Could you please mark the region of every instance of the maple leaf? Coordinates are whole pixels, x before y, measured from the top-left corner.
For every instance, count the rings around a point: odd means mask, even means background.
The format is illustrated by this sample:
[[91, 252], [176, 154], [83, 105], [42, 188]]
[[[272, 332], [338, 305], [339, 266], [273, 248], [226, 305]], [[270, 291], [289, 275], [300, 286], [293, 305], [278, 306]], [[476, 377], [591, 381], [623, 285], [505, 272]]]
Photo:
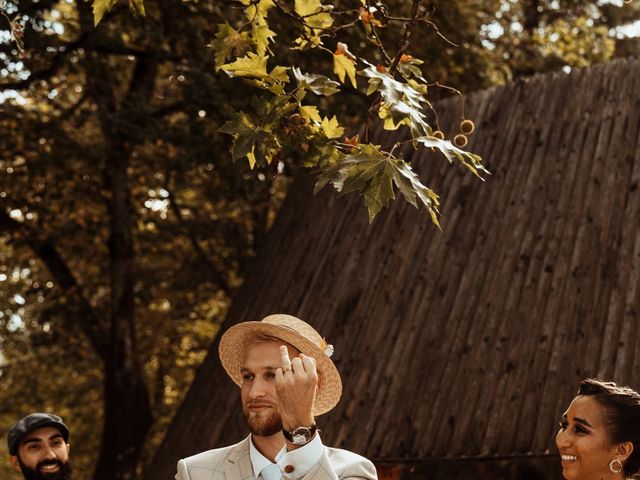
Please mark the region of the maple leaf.
[[397, 169], [394, 173], [394, 182], [404, 196], [405, 200], [417, 208], [419, 208], [418, 200], [425, 206], [430, 216], [432, 221], [437, 227], [441, 229], [437, 215], [438, 214], [439, 198], [437, 194], [421, 183], [420, 179], [407, 162], [402, 161], [397, 164]]
[[315, 185], [315, 192], [320, 190], [330, 182], [336, 190], [344, 194], [357, 191], [364, 195], [370, 223], [382, 209], [388, 207], [389, 202], [395, 198], [394, 185], [399, 188], [406, 200], [417, 208], [419, 205], [418, 201], [425, 206], [433, 222], [440, 227], [437, 217], [438, 198], [436, 194], [421, 183], [418, 177], [407, 162], [381, 151], [379, 146], [368, 144], [362, 144], [358, 153], [343, 155], [332, 165], [324, 169]]
[[300, 88], [309, 89], [314, 93], [318, 95], [329, 96], [334, 94], [340, 91], [340, 84], [332, 80], [325, 76], [321, 75], [302, 73], [297, 67], [293, 67], [292, 70]]
[[321, 121], [321, 127], [326, 137], [330, 139], [335, 138], [341, 137], [344, 133], [344, 128], [340, 126], [340, 125], [335, 115], [330, 119], [326, 117]]
[[234, 137], [234, 141], [232, 149], [232, 159], [236, 160], [252, 152], [258, 139], [259, 135], [254, 121], [244, 112], [240, 111], [235, 114], [235, 118], [226, 122], [217, 130], [222, 133], [226, 133]]
[[428, 102], [421, 92], [415, 89], [411, 84], [398, 81], [386, 72], [382, 72], [368, 62], [363, 61], [369, 66], [360, 73], [369, 78], [369, 92], [379, 91], [383, 102], [378, 114], [385, 122], [385, 129], [396, 129], [401, 125], [405, 124], [409, 126], [414, 138], [422, 135], [429, 134], [432, 130], [426, 121], [426, 116], [423, 112], [422, 104]]
[[246, 82], [258, 88], [270, 91], [277, 95], [285, 95], [284, 84], [288, 83], [289, 79], [287, 71], [291, 68], [277, 65], [268, 73], [266, 72], [268, 56], [260, 56], [250, 51], [245, 57], [242, 57], [231, 63], [220, 66], [230, 77], [244, 77]]
[[258, 25], [254, 24], [252, 27], [252, 34], [251, 36], [256, 47], [256, 51], [260, 56], [264, 56], [269, 49], [268, 46], [270, 42], [272, 42], [274, 37], [276, 37], [276, 33], [271, 30], [267, 25]]
[[286, 67], [277, 65], [269, 72], [268, 78], [270, 81], [282, 83], [289, 83], [289, 77], [287, 73], [290, 67]]
[[422, 65], [424, 61], [413, 57], [407, 54], [403, 54], [398, 65], [398, 69], [402, 76], [408, 79], [412, 76], [424, 82], [426, 82], [418, 65]]
[[316, 106], [310, 105], [305, 106], [301, 106], [300, 111], [304, 118], [305, 118], [309, 121], [313, 122], [322, 123], [322, 119], [321, 118], [318, 110]]
[[97, 26], [103, 17], [105, 13], [111, 10], [111, 9], [115, 4], [118, 0], [94, 0], [92, 5], [94, 18], [94, 26]]
[[267, 64], [268, 56], [264, 56], [258, 55], [250, 51], [246, 56], [237, 59], [231, 63], [223, 65], [220, 68], [226, 72], [231, 77], [248, 77], [263, 78], [267, 76], [266, 68]]
[[273, 0], [260, 0], [256, 2], [251, 0], [240, 0], [242, 4], [246, 5], [246, 16], [248, 20], [254, 24], [261, 25], [267, 25], [267, 21], [266, 18], [270, 9], [275, 5]]
[[491, 174], [483, 165], [481, 157], [475, 154], [468, 152], [457, 147], [447, 140], [440, 139], [433, 136], [427, 135], [416, 138], [417, 141], [427, 147], [436, 148], [440, 150], [450, 163], [453, 163], [455, 159], [477, 176], [483, 180], [484, 180], [479, 173]]
[[252, 169], [256, 164], [270, 163], [273, 156], [279, 149], [279, 145], [271, 130], [271, 125], [263, 123], [259, 124], [246, 113], [241, 111], [235, 113], [233, 119], [226, 122], [219, 128], [219, 132], [232, 135], [234, 139], [231, 152], [233, 161], [246, 156]]
[[267, 18], [269, 10], [276, 5], [273, 0], [260, 0], [256, 1], [250, 0], [239, 0], [245, 7], [245, 13], [247, 18], [251, 25], [251, 39], [256, 47], [256, 51], [260, 56], [264, 56], [269, 49], [269, 44], [276, 35], [276, 33], [269, 29]]
[[227, 59], [244, 53], [248, 48], [250, 43], [247, 32], [240, 32], [236, 30], [229, 24], [218, 24], [218, 30], [211, 45], [215, 52], [215, 68], [217, 72]]
[[327, 28], [331, 26], [334, 20], [329, 12], [333, 9], [333, 5], [323, 5], [320, 0], [295, 0], [295, 12], [304, 19], [306, 23], [312, 27], [321, 28]]
[[326, 29], [332, 26], [333, 22], [333, 18], [329, 12], [333, 9], [333, 5], [323, 5], [320, 0], [295, 0], [294, 8], [296, 13], [305, 22], [304, 30], [304, 34], [294, 42], [302, 49], [312, 46], [322, 45], [322, 41], [320, 35]]
[[334, 62], [334, 66], [333, 70], [336, 74], [342, 83], [345, 83], [345, 75], [348, 76], [354, 88], [357, 88], [356, 75], [356, 71], [354, 61], [342, 54], [335, 54], [334, 52], [333, 56]]

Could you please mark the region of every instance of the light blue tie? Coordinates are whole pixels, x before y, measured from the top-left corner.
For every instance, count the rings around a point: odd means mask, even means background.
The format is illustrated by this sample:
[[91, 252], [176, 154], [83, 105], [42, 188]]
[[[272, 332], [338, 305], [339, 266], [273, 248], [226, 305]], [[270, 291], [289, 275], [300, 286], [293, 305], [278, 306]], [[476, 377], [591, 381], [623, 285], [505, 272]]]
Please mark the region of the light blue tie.
[[263, 480], [281, 480], [282, 476], [281, 470], [277, 464], [273, 463], [263, 468], [260, 474], [261, 474]]

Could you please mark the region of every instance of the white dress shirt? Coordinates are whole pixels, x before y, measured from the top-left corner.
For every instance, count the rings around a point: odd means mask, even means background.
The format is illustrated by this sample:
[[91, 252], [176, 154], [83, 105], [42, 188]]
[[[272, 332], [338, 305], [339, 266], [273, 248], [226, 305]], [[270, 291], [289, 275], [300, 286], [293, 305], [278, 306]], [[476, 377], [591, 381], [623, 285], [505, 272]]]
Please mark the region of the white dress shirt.
[[[287, 480], [296, 480], [304, 477], [321, 458], [323, 453], [323, 445], [320, 438], [319, 433], [316, 432], [314, 438], [307, 444], [297, 449], [288, 452], [285, 445], [275, 457], [275, 462], [279, 467], [283, 477]], [[254, 445], [251, 437], [249, 444], [250, 456], [254, 476], [256, 480], [264, 468], [272, 464], [272, 462], [261, 454]]]

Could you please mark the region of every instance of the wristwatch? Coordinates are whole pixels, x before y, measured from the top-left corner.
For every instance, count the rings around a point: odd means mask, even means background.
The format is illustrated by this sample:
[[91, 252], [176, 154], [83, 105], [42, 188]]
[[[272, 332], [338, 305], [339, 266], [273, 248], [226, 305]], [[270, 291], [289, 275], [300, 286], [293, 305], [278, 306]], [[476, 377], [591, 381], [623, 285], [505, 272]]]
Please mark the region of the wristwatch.
[[310, 442], [317, 430], [317, 426], [314, 422], [310, 427], [298, 427], [290, 432], [284, 429], [282, 431], [285, 438], [289, 441], [296, 445], [300, 446], [305, 445]]

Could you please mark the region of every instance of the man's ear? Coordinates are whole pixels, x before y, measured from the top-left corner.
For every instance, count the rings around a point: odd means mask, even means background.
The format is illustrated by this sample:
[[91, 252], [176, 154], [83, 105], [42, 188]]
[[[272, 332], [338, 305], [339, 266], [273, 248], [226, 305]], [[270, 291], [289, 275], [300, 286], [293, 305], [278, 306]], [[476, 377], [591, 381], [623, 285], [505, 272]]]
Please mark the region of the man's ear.
[[14, 468], [17, 472], [21, 472], [21, 469], [19, 461], [17, 456], [11, 455], [10, 458], [12, 464]]

